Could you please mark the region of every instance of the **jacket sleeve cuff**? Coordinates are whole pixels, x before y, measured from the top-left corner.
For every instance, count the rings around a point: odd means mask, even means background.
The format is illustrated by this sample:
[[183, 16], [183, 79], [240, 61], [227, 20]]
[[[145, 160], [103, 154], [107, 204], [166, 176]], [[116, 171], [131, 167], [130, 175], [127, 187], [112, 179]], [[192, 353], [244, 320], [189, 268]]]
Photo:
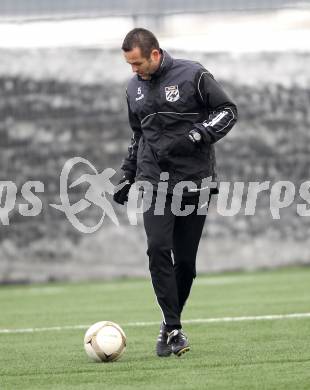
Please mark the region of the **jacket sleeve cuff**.
[[129, 181], [130, 182], [134, 182], [134, 181], [136, 174], [135, 172], [127, 170], [124, 170], [124, 175], [127, 181], [128, 179]]

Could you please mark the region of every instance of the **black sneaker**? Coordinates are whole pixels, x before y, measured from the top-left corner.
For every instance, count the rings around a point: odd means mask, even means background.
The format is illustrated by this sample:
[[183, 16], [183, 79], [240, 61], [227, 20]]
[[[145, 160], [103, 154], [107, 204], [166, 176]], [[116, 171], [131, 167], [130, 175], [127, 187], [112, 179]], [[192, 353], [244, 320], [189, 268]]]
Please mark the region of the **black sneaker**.
[[171, 345], [169, 345], [167, 344], [168, 332], [167, 332], [165, 324], [164, 325], [163, 321], [160, 327], [160, 331], [159, 335], [157, 339], [156, 348], [156, 352], [158, 356], [163, 357], [167, 357], [171, 355], [172, 351]]
[[168, 333], [167, 342], [167, 344], [171, 346], [172, 351], [176, 356], [180, 356], [186, 352], [190, 350], [189, 343], [187, 337], [183, 332], [182, 329], [176, 329]]

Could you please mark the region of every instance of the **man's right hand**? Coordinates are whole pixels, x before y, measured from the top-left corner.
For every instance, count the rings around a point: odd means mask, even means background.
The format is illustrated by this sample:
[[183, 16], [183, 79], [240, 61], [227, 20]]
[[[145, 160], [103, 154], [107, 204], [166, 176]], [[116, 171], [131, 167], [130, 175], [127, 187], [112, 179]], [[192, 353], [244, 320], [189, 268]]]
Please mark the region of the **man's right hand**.
[[134, 175], [130, 172], [125, 172], [124, 175], [115, 188], [115, 191], [113, 196], [113, 200], [118, 203], [122, 205], [127, 201], [128, 201], [128, 194], [131, 186], [134, 182]]

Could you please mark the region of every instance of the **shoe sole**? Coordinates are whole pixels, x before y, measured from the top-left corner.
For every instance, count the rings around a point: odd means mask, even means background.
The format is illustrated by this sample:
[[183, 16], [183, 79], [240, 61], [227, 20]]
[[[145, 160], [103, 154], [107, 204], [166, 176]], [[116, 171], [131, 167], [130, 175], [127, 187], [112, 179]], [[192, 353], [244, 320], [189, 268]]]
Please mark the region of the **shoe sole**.
[[175, 353], [176, 356], [179, 357], [185, 353], [189, 351], [190, 351], [190, 347], [189, 346], [182, 349]]

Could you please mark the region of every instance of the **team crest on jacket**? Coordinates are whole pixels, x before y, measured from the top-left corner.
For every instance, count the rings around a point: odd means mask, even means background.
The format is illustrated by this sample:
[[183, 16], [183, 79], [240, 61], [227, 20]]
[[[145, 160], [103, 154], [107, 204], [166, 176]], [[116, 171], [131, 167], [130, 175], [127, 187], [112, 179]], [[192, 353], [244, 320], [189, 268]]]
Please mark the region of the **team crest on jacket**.
[[166, 99], [167, 101], [172, 102], [176, 102], [180, 97], [179, 92], [178, 85], [173, 86], [165, 87]]

